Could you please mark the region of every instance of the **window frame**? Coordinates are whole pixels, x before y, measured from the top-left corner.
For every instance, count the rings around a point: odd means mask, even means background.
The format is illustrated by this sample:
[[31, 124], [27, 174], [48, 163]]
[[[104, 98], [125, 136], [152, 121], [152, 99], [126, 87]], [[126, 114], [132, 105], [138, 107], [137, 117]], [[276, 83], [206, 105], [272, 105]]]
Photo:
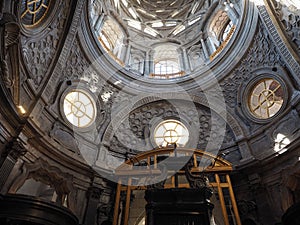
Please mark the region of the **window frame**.
[[[61, 96], [60, 103], [60, 111], [63, 119], [66, 124], [73, 130], [85, 132], [86, 131], [91, 130], [95, 127], [98, 120], [99, 108], [101, 108], [99, 104], [98, 99], [96, 99], [93, 93], [87, 88], [79, 86], [72, 86], [68, 88], [67, 88]], [[93, 113], [93, 117], [90, 122], [86, 125], [81, 127], [76, 125], [70, 121], [65, 113], [64, 104], [66, 96], [71, 93], [74, 92], [78, 91], [79, 89], [79, 92], [83, 93], [88, 96], [88, 99], [90, 99], [93, 106], [94, 111]]]

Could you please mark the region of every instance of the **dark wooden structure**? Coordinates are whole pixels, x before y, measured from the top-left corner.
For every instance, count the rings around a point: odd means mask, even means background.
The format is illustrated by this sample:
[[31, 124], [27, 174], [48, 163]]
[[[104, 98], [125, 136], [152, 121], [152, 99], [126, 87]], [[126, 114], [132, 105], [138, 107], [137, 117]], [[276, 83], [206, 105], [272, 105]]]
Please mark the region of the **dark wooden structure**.
[[[235, 221], [235, 225], [241, 225], [239, 214], [229, 174], [232, 170], [231, 164], [227, 161], [219, 157], [204, 151], [196, 149], [165, 147], [144, 152], [131, 159], [129, 159], [117, 168], [115, 173], [119, 178], [116, 192], [114, 212], [113, 225], [118, 225], [120, 217], [123, 225], [128, 225], [131, 197], [132, 190], [147, 190], [146, 199], [148, 199], [148, 210], [153, 210], [158, 212], [156, 208], [157, 204], [157, 200], [161, 197], [162, 202], [158, 203], [160, 208], [158, 210], [169, 206], [174, 208], [174, 204], [178, 206], [177, 213], [181, 207], [186, 207], [185, 213], [181, 215], [187, 216], [194, 213], [198, 214], [198, 218], [202, 217], [200, 211], [205, 208], [205, 212], [209, 213], [213, 206], [208, 203], [208, 194], [205, 198], [203, 195], [206, 191], [196, 197], [190, 193], [194, 191], [201, 191], [201, 187], [197, 183], [193, 182], [193, 178], [201, 178], [201, 175], [213, 177], [205, 186], [216, 189], [223, 216], [223, 221], [225, 225], [232, 225], [230, 217]], [[188, 182], [179, 182], [178, 176], [187, 174], [185, 170], [187, 167], [182, 165], [183, 168], [176, 171], [174, 167], [183, 157], [186, 161], [189, 171], [187, 178]], [[153, 181], [162, 181], [162, 177], [169, 177], [172, 183], [165, 183], [161, 182], [154, 185], [150, 183], [145, 185], [139, 181], [149, 178]], [[121, 193], [125, 196], [124, 212], [120, 213]], [[167, 164], [162, 164], [161, 157], [170, 159]], [[228, 196], [227, 200], [231, 205], [227, 205], [224, 193], [228, 191]], [[201, 206], [201, 210], [195, 211], [195, 206]], [[193, 202], [188, 202], [192, 200], [189, 196], [193, 196]], [[170, 219], [167, 223], [160, 223], [170, 225]], [[193, 213], [187, 214], [188, 209]], [[232, 207], [233, 215], [230, 215]], [[179, 194], [176, 198], [174, 193]], [[186, 160], [187, 156], [191, 160]], [[164, 195], [166, 199], [162, 201]], [[152, 193], [149, 189], [153, 190]], [[150, 223], [149, 225], [155, 225]]]
[[206, 187], [202, 187], [204, 188], [198, 189], [179, 188], [165, 189], [152, 189], [146, 190], [145, 194], [145, 198], [147, 202], [146, 209], [146, 213], [147, 225], [157, 225], [161, 224], [176, 225], [186, 225], [193, 224], [210, 225], [211, 216], [212, 214], [213, 204], [209, 202], [209, 198], [211, 197], [212, 193], [210, 189]]
[[282, 217], [282, 224], [285, 225], [300, 225], [300, 202], [297, 203], [293, 205], [286, 211]]
[[0, 224], [3, 225], [60, 225], [78, 225], [78, 220], [69, 209], [50, 202], [44, 201], [38, 198], [29, 196], [9, 194], [10, 195], [0, 195]]

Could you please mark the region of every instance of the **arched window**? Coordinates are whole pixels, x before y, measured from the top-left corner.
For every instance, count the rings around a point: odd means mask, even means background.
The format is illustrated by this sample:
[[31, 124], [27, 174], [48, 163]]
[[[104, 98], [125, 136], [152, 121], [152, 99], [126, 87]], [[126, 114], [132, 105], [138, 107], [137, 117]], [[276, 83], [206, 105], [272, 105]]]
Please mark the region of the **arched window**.
[[226, 41], [227, 37], [229, 36], [231, 31], [234, 26], [232, 21], [230, 19], [228, 23], [225, 27], [224, 25], [224, 29], [221, 33], [222, 35], [221, 40], [222, 42]]
[[117, 22], [110, 18], [107, 18], [105, 21], [101, 30], [98, 38], [102, 46], [106, 52], [110, 54], [110, 56], [116, 60], [119, 64], [123, 65], [123, 63], [121, 59], [121, 56], [123, 44], [124, 35], [120, 27]]
[[182, 75], [183, 73], [180, 67], [178, 53], [177, 48], [178, 47], [170, 44], [164, 44], [158, 46], [154, 48], [154, 53], [153, 57], [154, 65], [154, 74], [152, 74], [152, 77], [164, 79], [172, 78], [177, 77]]
[[208, 31], [209, 37], [212, 53], [210, 57], [211, 60], [222, 51], [231, 38], [233, 33], [235, 29], [235, 26], [233, 22], [230, 18], [226, 11], [222, 10], [221, 10], [216, 13], [216, 14], [212, 20], [208, 28]]
[[174, 74], [179, 72], [179, 66], [177, 60], [167, 59], [162, 59], [164, 60], [160, 60], [156, 62], [155, 61], [155, 66], [154, 71], [155, 69], [155, 74], [159, 74], [162, 75], [166, 74], [166, 75], [170, 74]]

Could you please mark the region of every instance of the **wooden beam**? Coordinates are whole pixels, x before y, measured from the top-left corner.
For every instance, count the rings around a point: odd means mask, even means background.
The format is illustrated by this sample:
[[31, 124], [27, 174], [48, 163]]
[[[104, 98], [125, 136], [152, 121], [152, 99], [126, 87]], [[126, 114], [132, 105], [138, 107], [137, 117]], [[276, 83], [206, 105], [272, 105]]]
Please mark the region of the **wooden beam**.
[[219, 197], [221, 205], [223, 216], [225, 224], [226, 225], [230, 225], [229, 222], [228, 216], [225, 203], [224, 197], [222, 189], [220, 185], [220, 179], [218, 174], [215, 174], [215, 177], [217, 185]]
[[233, 210], [234, 212], [237, 225], [241, 225], [241, 222], [238, 210], [237, 204], [235, 199], [234, 192], [232, 187], [230, 178], [228, 174], [226, 176], [227, 183], [229, 184], [229, 192], [232, 204]]
[[121, 181], [119, 181], [117, 187], [115, 201], [114, 212], [113, 221], [113, 225], [118, 225], [119, 207], [120, 201], [121, 185]]
[[131, 178], [129, 178], [128, 181], [127, 186], [128, 184], [127, 189], [126, 197], [125, 210], [124, 223], [122, 224], [127, 225], [128, 225], [129, 216], [130, 206], [131, 190]]

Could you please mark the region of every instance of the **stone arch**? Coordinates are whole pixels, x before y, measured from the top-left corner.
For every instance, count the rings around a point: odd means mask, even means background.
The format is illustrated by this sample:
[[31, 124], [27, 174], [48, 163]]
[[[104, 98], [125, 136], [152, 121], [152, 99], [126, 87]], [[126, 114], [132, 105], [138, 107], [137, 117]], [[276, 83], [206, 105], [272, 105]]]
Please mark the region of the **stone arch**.
[[295, 203], [300, 201], [300, 162], [297, 162], [295, 165], [287, 168], [282, 171], [282, 178], [281, 182], [282, 188], [281, 194], [282, 192], [282, 198], [281, 196], [282, 201], [281, 206], [282, 204], [282, 209], [285, 211]]
[[73, 184], [73, 176], [67, 173], [62, 172], [58, 167], [52, 166], [46, 161], [40, 158], [33, 163], [24, 163], [21, 174], [15, 178], [12, 184], [9, 189], [8, 193], [16, 193], [19, 188], [24, 184], [27, 179], [33, 179], [42, 183], [52, 186], [55, 190], [58, 196], [58, 203], [62, 205], [63, 201], [63, 196], [67, 196], [67, 204], [70, 209], [75, 213], [75, 190]]

